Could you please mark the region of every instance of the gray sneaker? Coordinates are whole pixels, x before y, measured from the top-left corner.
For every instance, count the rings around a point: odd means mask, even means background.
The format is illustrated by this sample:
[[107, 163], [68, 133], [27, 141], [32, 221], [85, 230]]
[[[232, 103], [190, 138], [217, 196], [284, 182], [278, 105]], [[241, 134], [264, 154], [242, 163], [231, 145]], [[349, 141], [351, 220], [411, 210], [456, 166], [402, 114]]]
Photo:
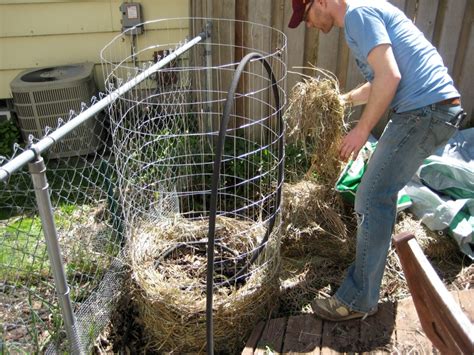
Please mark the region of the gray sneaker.
[[324, 299], [315, 299], [311, 304], [314, 314], [318, 317], [326, 320], [335, 321], [343, 321], [347, 320], [360, 318], [364, 319], [368, 316], [370, 316], [376, 313], [377, 309], [367, 313], [352, 310], [339, 301], [334, 297]]

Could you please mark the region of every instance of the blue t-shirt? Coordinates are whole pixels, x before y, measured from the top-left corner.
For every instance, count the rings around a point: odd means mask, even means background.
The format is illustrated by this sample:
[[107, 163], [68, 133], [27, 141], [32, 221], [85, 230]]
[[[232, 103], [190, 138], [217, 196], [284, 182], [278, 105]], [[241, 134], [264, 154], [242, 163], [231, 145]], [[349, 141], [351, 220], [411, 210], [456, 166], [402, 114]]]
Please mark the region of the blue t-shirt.
[[382, 44], [390, 44], [401, 74], [401, 79], [394, 98], [390, 106], [397, 112], [405, 112], [447, 99], [460, 96], [453, 84], [453, 80], [449, 75], [441, 57], [434, 46], [426, 39], [422, 33], [405, 15], [402, 11], [384, 0], [359, 0], [348, 3], [344, 24], [346, 40], [356, 59], [357, 64], [367, 81], [371, 82], [375, 76], [367, 60], [368, 55], [373, 48]]

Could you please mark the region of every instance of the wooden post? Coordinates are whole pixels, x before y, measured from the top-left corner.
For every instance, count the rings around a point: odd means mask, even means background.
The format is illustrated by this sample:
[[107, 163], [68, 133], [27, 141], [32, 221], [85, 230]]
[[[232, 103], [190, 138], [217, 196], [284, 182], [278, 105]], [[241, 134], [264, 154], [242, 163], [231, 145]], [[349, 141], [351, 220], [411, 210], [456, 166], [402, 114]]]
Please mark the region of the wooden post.
[[474, 353], [474, 327], [450, 294], [427, 259], [412, 233], [402, 233], [394, 237], [394, 242], [413, 300], [416, 309], [423, 329], [430, 340], [442, 353], [457, 353], [470, 354]]

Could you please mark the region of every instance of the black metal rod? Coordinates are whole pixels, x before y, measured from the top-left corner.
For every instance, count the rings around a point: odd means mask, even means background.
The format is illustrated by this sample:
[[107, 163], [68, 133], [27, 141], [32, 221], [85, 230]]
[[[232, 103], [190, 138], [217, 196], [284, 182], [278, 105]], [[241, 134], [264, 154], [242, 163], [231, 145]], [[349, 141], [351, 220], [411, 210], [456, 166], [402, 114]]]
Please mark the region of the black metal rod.
[[[271, 219], [266, 233], [260, 245], [254, 253], [249, 264], [253, 263], [257, 258], [268, 239], [274, 226], [277, 211], [281, 198], [281, 187], [283, 179], [284, 167], [284, 145], [283, 138], [284, 126], [280, 108], [279, 96], [275, 78], [270, 66], [261, 54], [253, 52], [245, 56], [240, 62], [235, 71], [227, 96], [222, 117], [216, 149], [211, 186], [211, 192], [209, 222], [207, 259], [206, 306], [206, 325], [207, 347], [207, 354], [214, 355], [213, 320], [213, 297], [214, 255], [215, 233], [217, 210], [217, 202], [218, 188], [220, 176], [220, 168], [227, 129], [231, 111], [233, 107], [235, 98], [234, 98], [240, 78], [245, 67], [251, 60], [258, 59], [264, 66], [268, 74], [271, 79], [279, 123], [279, 132], [280, 136], [279, 147], [279, 173], [277, 189], [277, 196], [275, 212]], [[248, 269], [249, 265], [245, 265], [235, 276], [235, 280]]]

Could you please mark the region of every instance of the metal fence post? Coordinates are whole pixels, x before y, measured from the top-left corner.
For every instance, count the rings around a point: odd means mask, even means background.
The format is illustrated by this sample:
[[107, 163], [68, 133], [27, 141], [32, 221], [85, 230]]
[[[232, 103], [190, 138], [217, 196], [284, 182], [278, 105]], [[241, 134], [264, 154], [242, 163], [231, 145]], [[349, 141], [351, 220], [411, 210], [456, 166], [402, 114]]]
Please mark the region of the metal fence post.
[[71, 350], [75, 354], [81, 354], [80, 343], [73, 311], [69, 294], [70, 289], [67, 283], [62, 261], [61, 253], [58, 241], [57, 234], [49, 192], [49, 186], [46, 176], [46, 167], [43, 158], [38, 154], [36, 154], [36, 160], [28, 164], [34, 187], [36, 199], [44, 233], [56, 290], [57, 293], [67, 335]]

